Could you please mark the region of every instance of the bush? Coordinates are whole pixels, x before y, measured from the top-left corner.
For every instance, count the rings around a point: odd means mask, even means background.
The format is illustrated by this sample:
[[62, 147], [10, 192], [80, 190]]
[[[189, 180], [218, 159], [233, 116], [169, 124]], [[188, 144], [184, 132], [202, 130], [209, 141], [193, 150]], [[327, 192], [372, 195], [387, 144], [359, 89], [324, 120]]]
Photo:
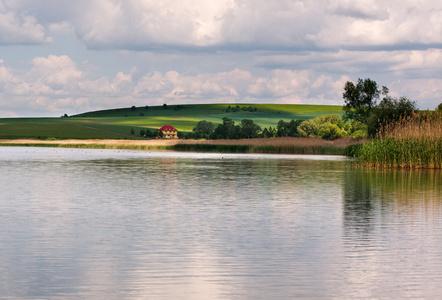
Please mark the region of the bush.
[[342, 121], [339, 115], [325, 115], [311, 120], [307, 120], [302, 122], [297, 128], [298, 132], [301, 137], [316, 137], [331, 140], [337, 139], [348, 135], [348, 133], [351, 129], [351, 125]]
[[343, 137], [343, 133], [341, 129], [339, 128], [337, 124], [332, 124], [328, 123], [326, 124], [320, 128], [319, 132], [319, 136], [323, 139], [328, 140], [334, 140]]
[[358, 131], [354, 131], [351, 135], [351, 137], [358, 138], [362, 138], [367, 137], [367, 133], [366, 130], [356, 130]]
[[298, 132], [301, 137], [316, 137], [318, 134], [320, 128], [319, 127], [318, 121], [317, 118], [316, 119], [308, 120], [303, 121], [298, 127]]

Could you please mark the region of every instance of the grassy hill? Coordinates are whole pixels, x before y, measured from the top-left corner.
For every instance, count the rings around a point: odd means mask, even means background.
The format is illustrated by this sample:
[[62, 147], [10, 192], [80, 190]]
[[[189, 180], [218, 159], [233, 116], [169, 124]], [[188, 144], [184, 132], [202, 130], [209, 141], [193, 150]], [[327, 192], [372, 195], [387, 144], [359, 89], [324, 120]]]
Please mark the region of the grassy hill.
[[[222, 117], [228, 117], [237, 123], [246, 118], [251, 119], [263, 128], [276, 127], [279, 120], [289, 121], [293, 119], [311, 119], [326, 114], [342, 114], [342, 106], [306, 105], [276, 104], [237, 104], [201, 104], [196, 105], [169, 105], [166, 109], [162, 106], [122, 108], [89, 112], [69, 117], [57, 118], [8, 118], [0, 119], [0, 139], [27, 138], [50, 138], [65, 139], [69, 138], [82, 139], [110, 139], [125, 138], [132, 139], [141, 138], [137, 135], [141, 129], [157, 129], [166, 124], [171, 125], [181, 131], [192, 131], [193, 127], [201, 120], [206, 120], [217, 124], [222, 123]], [[133, 128], [137, 134], [131, 135], [129, 131]]]

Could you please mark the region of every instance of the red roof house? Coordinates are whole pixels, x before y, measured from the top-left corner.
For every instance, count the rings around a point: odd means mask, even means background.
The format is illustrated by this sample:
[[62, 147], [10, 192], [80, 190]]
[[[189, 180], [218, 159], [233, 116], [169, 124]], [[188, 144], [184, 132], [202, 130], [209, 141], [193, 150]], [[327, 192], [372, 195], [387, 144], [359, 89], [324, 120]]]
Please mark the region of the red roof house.
[[163, 134], [163, 138], [170, 139], [178, 138], [177, 135], [177, 131], [173, 126], [169, 125], [165, 125], [159, 129]]

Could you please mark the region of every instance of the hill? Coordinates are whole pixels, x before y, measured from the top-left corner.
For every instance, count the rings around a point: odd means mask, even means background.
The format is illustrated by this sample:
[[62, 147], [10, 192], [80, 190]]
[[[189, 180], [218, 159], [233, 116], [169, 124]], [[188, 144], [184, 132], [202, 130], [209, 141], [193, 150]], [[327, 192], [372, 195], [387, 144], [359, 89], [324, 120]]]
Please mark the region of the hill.
[[47, 138], [66, 139], [70, 138], [81, 139], [114, 139], [118, 138], [135, 139], [140, 138], [138, 134], [132, 135], [130, 133], [132, 128], [137, 133], [142, 129], [157, 129], [166, 124], [172, 125], [180, 131], [192, 131], [193, 127], [201, 120], [206, 120], [217, 124], [222, 123], [222, 118], [227, 117], [238, 123], [243, 119], [251, 119], [263, 128], [276, 127], [279, 120], [289, 121], [293, 119], [311, 119], [326, 114], [342, 114], [342, 106], [310, 105], [271, 104], [196, 104], [194, 105], [177, 105], [122, 108], [96, 111], [89, 112], [68, 117], [54, 118], [8, 118], [0, 119], [0, 139], [23, 138]]

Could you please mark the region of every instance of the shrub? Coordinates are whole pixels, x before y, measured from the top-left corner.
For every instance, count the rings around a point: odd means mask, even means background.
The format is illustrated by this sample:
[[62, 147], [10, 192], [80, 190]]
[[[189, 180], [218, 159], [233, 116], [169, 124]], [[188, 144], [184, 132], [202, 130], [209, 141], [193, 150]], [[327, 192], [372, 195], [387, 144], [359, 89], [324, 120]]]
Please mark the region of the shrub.
[[343, 132], [342, 131], [338, 126], [337, 124], [332, 124], [328, 123], [326, 124], [320, 128], [319, 132], [319, 136], [323, 139], [328, 140], [334, 140], [342, 137], [343, 136]]

